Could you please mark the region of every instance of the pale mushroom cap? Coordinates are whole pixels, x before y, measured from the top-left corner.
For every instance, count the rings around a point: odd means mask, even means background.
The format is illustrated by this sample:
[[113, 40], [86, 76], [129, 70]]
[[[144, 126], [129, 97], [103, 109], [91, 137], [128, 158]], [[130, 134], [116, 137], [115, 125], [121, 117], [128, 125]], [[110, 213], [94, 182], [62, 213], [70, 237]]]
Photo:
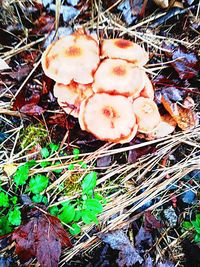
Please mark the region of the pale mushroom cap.
[[146, 73], [145, 74], [144, 76], [145, 80], [145, 84], [143, 90], [140, 92], [140, 96], [143, 97], [150, 98], [152, 101], [154, 98], [154, 89], [152, 84]]
[[128, 40], [126, 40], [118, 38], [119, 39], [107, 39], [103, 40], [102, 45], [101, 52], [101, 56], [103, 57], [123, 59], [128, 61], [131, 62], [137, 66], [141, 66], [145, 65], [148, 61], [149, 57], [148, 58], [148, 54], [142, 47], [135, 43]]
[[137, 131], [136, 119], [133, 111], [133, 107], [130, 101], [125, 97], [117, 95], [115, 96], [103, 93], [94, 94], [82, 102], [81, 107], [80, 105], [79, 122], [82, 130], [85, 130], [91, 133], [100, 140], [118, 143], [124, 143], [132, 140], [135, 135]]
[[42, 56], [42, 66], [44, 71], [46, 75], [54, 80], [59, 83], [68, 84], [73, 80], [80, 83], [84, 84], [93, 83], [93, 74], [96, 70], [98, 66], [100, 60], [99, 55], [99, 48], [97, 42], [91, 37], [87, 35], [81, 34], [75, 34], [64, 37], [53, 43], [46, 49]]
[[93, 94], [92, 88], [91, 84], [86, 85], [75, 83], [77, 82], [72, 82], [68, 85], [60, 84], [61, 83], [56, 83], [54, 87], [54, 96], [58, 98], [58, 102], [61, 107], [63, 108], [66, 113], [71, 115], [75, 117], [78, 117], [81, 102], [86, 98]]
[[140, 97], [139, 97], [133, 101], [133, 105], [134, 113], [135, 113], [138, 126], [138, 130], [139, 132], [148, 133], [152, 132], [159, 124], [161, 119], [160, 120], [160, 115], [156, 104], [155, 103], [155, 102], [148, 98]]
[[167, 115], [161, 116], [161, 120], [158, 126], [152, 133], [152, 134], [154, 137], [155, 138], [161, 138], [166, 136], [174, 132], [175, 129], [177, 124], [176, 122], [170, 115], [166, 114]]
[[117, 94], [129, 97], [130, 96], [135, 97], [139, 96], [140, 92], [144, 87], [144, 71], [137, 67], [135, 67], [130, 63], [124, 60], [116, 59], [106, 59], [101, 63], [94, 76], [93, 90], [98, 93], [102, 93], [102, 92], [111, 94], [115, 95]]

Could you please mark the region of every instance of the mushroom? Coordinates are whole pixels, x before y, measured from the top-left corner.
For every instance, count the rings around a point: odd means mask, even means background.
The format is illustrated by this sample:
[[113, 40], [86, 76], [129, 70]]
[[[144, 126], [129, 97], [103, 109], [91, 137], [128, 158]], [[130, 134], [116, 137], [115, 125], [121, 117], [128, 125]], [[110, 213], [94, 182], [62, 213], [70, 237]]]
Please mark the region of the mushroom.
[[84, 84], [88, 84], [93, 82], [93, 74], [96, 70], [98, 66], [100, 60], [99, 55], [99, 47], [96, 41], [92, 37], [88, 35], [75, 33], [75, 34], [64, 37], [52, 43], [45, 51], [42, 56], [42, 66], [44, 71], [46, 75], [54, 80], [59, 83], [68, 84], [72, 81]]
[[107, 58], [119, 59], [123, 59], [128, 61], [136, 65], [137, 66], [141, 66], [145, 65], [148, 61], [149, 57], [148, 58], [148, 54], [142, 47], [135, 43], [128, 40], [126, 40], [118, 38], [119, 39], [107, 39], [103, 40], [101, 50], [101, 56]]
[[175, 129], [177, 124], [175, 120], [168, 114], [164, 114], [166, 115], [161, 116], [161, 120], [158, 126], [152, 133], [152, 134], [154, 137], [155, 138], [161, 138], [166, 136], [172, 133]]
[[124, 60], [118, 59], [106, 59], [101, 63], [94, 76], [93, 89], [95, 93], [103, 93], [101, 92], [112, 94], [122, 95], [127, 97], [132, 96], [130, 97], [135, 97], [139, 96], [140, 92], [144, 87], [144, 71], [137, 67], [136, 67]]
[[140, 92], [140, 96], [144, 97], [149, 98], [152, 100], [154, 99], [154, 89], [152, 84], [146, 73], [145, 73], [144, 77], [145, 81], [145, 84], [143, 90]]
[[78, 117], [81, 102], [86, 98], [93, 94], [92, 88], [91, 84], [83, 85], [84, 84], [79, 84], [75, 82], [71, 82], [69, 85], [59, 84], [61, 83], [56, 83], [54, 87], [54, 96], [58, 98], [58, 102], [61, 107], [63, 108], [66, 113], [71, 115], [75, 117]]
[[138, 126], [138, 131], [141, 132], [145, 133], [149, 133], [155, 130], [158, 126], [160, 122], [160, 115], [157, 106], [154, 101], [148, 98], [140, 97], [139, 97], [133, 101], [133, 105], [134, 113], [135, 113]]
[[136, 135], [138, 126], [137, 126], [132, 104], [126, 97], [118, 95], [111, 95], [104, 93], [98, 93], [94, 94], [86, 99], [81, 103], [79, 117], [79, 122], [82, 130], [85, 130], [91, 133], [100, 140], [118, 143], [125, 143], [131, 141], [134, 137]]

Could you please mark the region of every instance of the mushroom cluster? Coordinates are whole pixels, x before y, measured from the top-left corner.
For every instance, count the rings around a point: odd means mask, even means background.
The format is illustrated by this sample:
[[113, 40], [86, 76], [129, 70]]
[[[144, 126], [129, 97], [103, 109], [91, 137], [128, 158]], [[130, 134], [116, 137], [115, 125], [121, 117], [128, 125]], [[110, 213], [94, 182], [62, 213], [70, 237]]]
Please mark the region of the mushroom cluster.
[[158, 109], [154, 101], [154, 92], [152, 84], [142, 67], [148, 60], [148, 55], [146, 51], [137, 44], [127, 40], [121, 39], [106, 39], [102, 41], [100, 45], [92, 36], [79, 32], [62, 38], [50, 45], [43, 54], [42, 59], [42, 66], [46, 75], [55, 81], [54, 92], [55, 97], [57, 97], [59, 105], [64, 109], [66, 113], [78, 118], [81, 129], [91, 133], [100, 140], [118, 143], [125, 143], [131, 141], [138, 131], [144, 133], [149, 133], [155, 130], [161, 121]]

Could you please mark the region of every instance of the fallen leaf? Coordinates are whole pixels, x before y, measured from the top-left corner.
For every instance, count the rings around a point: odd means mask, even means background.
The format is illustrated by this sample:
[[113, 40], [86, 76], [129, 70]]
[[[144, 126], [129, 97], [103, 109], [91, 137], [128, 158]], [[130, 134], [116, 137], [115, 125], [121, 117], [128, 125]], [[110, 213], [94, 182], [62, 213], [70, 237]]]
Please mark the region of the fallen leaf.
[[191, 52], [187, 51], [187, 49], [183, 47], [178, 47], [178, 48], [174, 50], [172, 54], [172, 58], [173, 62], [171, 64], [177, 72], [180, 78], [181, 79], [186, 80], [184, 79], [189, 79], [195, 77], [200, 69], [200, 66], [199, 61], [197, 55], [193, 52]]
[[98, 234], [102, 241], [110, 245], [112, 249], [117, 250], [119, 250], [119, 257], [116, 262], [118, 265], [116, 266], [123, 267], [130, 267], [139, 262], [140, 264], [144, 261], [143, 260], [131, 243], [128, 238], [126, 234], [122, 231], [124, 230], [117, 230], [113, 231], [110, 231], [112, 232]]
[[107, 167], [111, 165], [112, 161], [112, 156], [110, 155], [106, 156], [105, 156], [98, 158], [96, 163], [97, 165], [97, 167]]
[[30, 34], [40, 35], [38, 34], [43, 34], [51, 32], [52, 28], [53, 29], [55, 21], [55, 18], [53, 16], [47, 15], [45, 14], [47, 13], [42, 13], [42, 15], [34, 22], [34, 26], [35, 26], [30, 32], [32, 33]]
[[36, 257], [41, 267], [47, 267], [51, 266], [55, 267], [58, 266], [59, 259], [61, 252], [61, 247], [70, 247], [72, 246], [66, 232], [57, 218], [45, 213], [35, 208], [27, 213], [28, 222], [24, 222], [22, 225], [15, 229], [12, 235], [12, 240], [16, 241], [16, 247], [15, 251], [18, 255], [22, 263], [24, 263], [33, 258]]
[[144, 226], [145, 230], [150, 231], [154, 229], [161, 228], [165, 227], [164, 226], [161, 222], [157, 220], [153, 214], [151, 214], [151, 211], [147, 211], [145, 212], [144, 221]]
[[165, 262], [160, 262], [155, 266], [158, 267], [175, 267], [174, 263], [170, 261], [163, 261]]
[[9, 163], [11, 164], [5, 164], [3, 168], [4, 171], [8, 177], [14, 174], [16, 171], [18, 167], [17, 164]]
[[170, 101], [174, 101], [174, 102], [178, 101], [182, 101], [183, 99], [184, 91], [179, 90], [179, 89], [174, 86], [169, 86], [168, 84], [167, 88], [165, 85], [163, 88], [163, 85], [161, 90], [156, 90], [155, 93], [156, 101], [159, 105], [161, 102], [162, 96], [170, 100]]
[[66, 113], [59, 113], [54, 115], [53, 115], [48, 118], [47, 120], [47, 124], [54, 125], [56, 125], [62, 128], [66, 128], [67, 130], [68, 126], [68, 122]]
[[30, 66], [26, 64], [27, 65], [19, 65], [17, 69], [12, 71], [5, 71], [0, 74], [3, 76], [8, 76], [12, 78], [13, 80], [17, 80], [19, 82], [23, 80], [28, 75], [32, 68], [31, 66], [30, 68]]
[[153, 263], [152, 259], [150, 255], [148, 255], [148, 256], [145, 260], [145, 261], [142, 266], [143, 267], [153, 267]]
[[197, 202], [197, 195], [192, 191], [194, 190], [190, 189], [186, 191], [185, 191], [180, 197], [184, 203], [189, 204], [193, 204]]
[[137, 250], [141, 253], [143, 253], [147, 248], [151, 248], [153, 244], [153, 241], [152, 234], [143, 227], [141, 226], [136, 236], [135, 237], [135, 246]]
[[188, 96], [184, 99], [183, 104], [184, 107], [189, 109], [194, 108], [195, 104], [195, 103], [192, 97]]
[[[40, 99], [40, 92], [37, 90], [31, 89], [33, 90], [28, 90], [28, 93], [27, 90], [21, 90], [17, 96], [13, 104], [13, 109], [15, 110], [19, 110], [25, 105], [30, 104], [35, 105], [39, 103]], [[27, 94], [29, 95], [28, 97], [26, 96]]]
[[177, 123], [180, 129], [181, 128], [183, 130], [191, 129], [198, 125], [199, 121], [197, 114], [192, 110], [187, 108], [185, 108], [177, 103], [173, 103], [167, 98], [163, 96], [162, 95], [162, 100], [161, 100], [164, 107], [172, 117]]
[[[156, 150], [155, 146], [151, 145], [149, 145], [139, 148], [133, 149], [128, 152], [128, 163], [134, 163], [141, 157], [145, 155], [147, 155], [155, 152]], [[145, 136], [143, 133], [142, 135], [138, 135], [138, 138], [139, 136], [142, 140], [144, 138], [145, 140]], [[135, 139], [134, 144], [140, 144], [141, 142], [140, 140], [136, 140]]]
[[33, 116], [38, 116], [42, 114], [42, 112], [43, 114], [45, 110], [41, 107], [37, 105], [33, 104], [27, 104], [23, 106], [20, 110], [20, 112], [21, 112], [28, 115]]

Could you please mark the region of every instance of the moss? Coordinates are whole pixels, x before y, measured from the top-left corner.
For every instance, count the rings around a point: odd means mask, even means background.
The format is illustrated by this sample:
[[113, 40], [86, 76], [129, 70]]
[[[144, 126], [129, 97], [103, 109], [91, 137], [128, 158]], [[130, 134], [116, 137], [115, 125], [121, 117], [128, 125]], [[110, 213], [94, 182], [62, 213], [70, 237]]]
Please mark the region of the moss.
[[42, 124], [32, 125], [32, 124], [27, 127], [28, 128], [23, 129], [20, 137], [21, 143], [21, 148], [23, 149], [29, 145], [33, 142], [34, 142], [33, 146], [38, 143], [41, 145], [42, 145], [47, 142], [46, 141], [48, 134], [47, 130], [45, 128]]
[[65, 182], [64, 184], [66, 188], [66, 192], [65, 190], [67, 196], [71, 196], [76, 192], [81, 190], [81, 186], [79, 182], [78, 184], [78, 181], [82, 175], [83, 174], [77, 173], [76, 174], [72, 174]]

